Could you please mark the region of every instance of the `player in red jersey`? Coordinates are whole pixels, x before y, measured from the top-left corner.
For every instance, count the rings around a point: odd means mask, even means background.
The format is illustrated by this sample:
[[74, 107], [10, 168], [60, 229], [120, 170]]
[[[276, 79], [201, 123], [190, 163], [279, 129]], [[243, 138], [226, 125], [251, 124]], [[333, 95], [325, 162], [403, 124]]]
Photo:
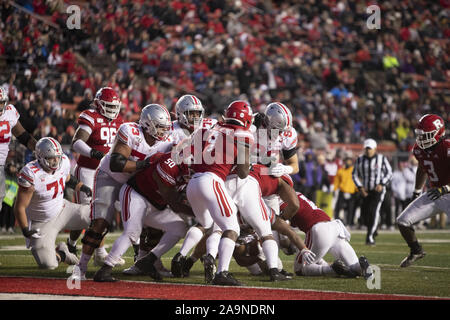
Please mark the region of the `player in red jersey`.
[[[77, 121], [79, 126], [72, 141], [72, 150], [80, 154], [74, 169], [74, 176], [90, 188], [93, 189], [95, 172], [103, 156], [108, 153], [114, 141], [118, 129], [123, 122], [120, 112], [121, 104], [118, 94], [111, 87], [103, 87], [97, 91], [91, 109], [86, 110], [81, 113]], [[95, 250], [94, 264], [101, 266], [107, 254], [103, 244]], [[67, 241], [70, 252], [76, 253], [76, 243], [81, 231], [72, 231]], [[80, 192], [75, 192], [75, 202], [82, 204], [90, 204], [91, 198]]]
[[[401, 267], [407, 267], [426, 255], [417, 239], [413, 226], [415, 223], [433, 216], [440, 212], [444, 212], [450, 215], [450, 139], [445, 139], [445, 126], [444, 121], [440, 116], [431, 114], [425, 114], [419, 121], [415, 131], [416, 137], [416, 143], [413, 148], [413, 154], [418, 161], [418, 168], [416, 174], [415, 190], [414, 194], [415, 200], [411, 202], [408, 206], [397, 219], [397, 223], [401, 234], [410, 248], [410, 253], [400, 264]], [[420, 195], [428, 177], [431, 188], [428, 192]]]
[[193, 144], [193, 162], [190, 167], [195, 173], [189, 181], [186, 191], [187, 197], [191, 205], [197, 221], [201, 226], [202, 236], [205, 230], [212, 228], [215, 222], [223, 232], [219, 245], [219, 256], [218, 271], [215, 275], [212, 283], [219, 285], [240, 285], [240, 282], [235, 279], [228, 270], [234, 249], [235, 242], [239, 234], [239, 226], [236, 215], [237, 208], [225, 187], [225, 180], [235, 166], [236, 172], [240, 179], [245, 179], [248, 175], [250, 167], [250, 147], [253, 142], [253, 137], [249, 130], [253, 119], [253, 114], [250, 105], [244, 101], [234, 101], [225, 109], [224, 122], [219, 123], [209, 130], [197, 130], [192, 138]]
[[94, 281], [103, 282], [111, 282], [116, 281], [111, 274], [112, 268], [116, 265], [120, 258], [132, 244], [136, 244], [139, 240], [143, 226], [148, 226], [165, 231], [159, 242], [147, 255], [136, 261], [135, 265], [137, 269], [157, 280], [161, 280], [162, 276], [158, 272], [154, 264], [160, 257], [174, 246], [186, 233], [186, 226], [184, 221], [176, 212], [182, 212], [189, 215], [193, 215], [192, 209], [184, 203], [179, 189], [186, 185], [186, 180], [189, 175], [189, 168], [184, 164], [177, 165], [171, 158], [170, 153], [162, 154], [158, 153], [152, 156], [152, 165], [133, 177], [121, 188], [120, 195], [122, 210], [122, 218], [124, 229], [122, 235], [116, 240], [101, 269], [98, 270], [94, 277]]
[[[294, 264], [294, 270], [297, 275], [308, 276], [313, 276], [329, 274], [337, 274], [352, 277], [363, 275], [366, 279], [370, 277], [369, 264], [367, 260], [364, 256], [358, 258], [354, 250], [349, 243], [350, 239], [350, 234], [341, 221], [338, 219], [331, 221], [328, 215], [302, 194], [297, 192], [300, 207], [296, 214], [290, 220], [291, 226], [296, 227], [306, 234], [305, 244], [315, 255], [314, 263], [308, 264], [304, 264], [302, 255], [299, 253], [296, 258]], [[330, 267], [322, 258], [329, 252], [337, 259]], [[284, 210], [285, 204], [281, 203], [280, 210]]]

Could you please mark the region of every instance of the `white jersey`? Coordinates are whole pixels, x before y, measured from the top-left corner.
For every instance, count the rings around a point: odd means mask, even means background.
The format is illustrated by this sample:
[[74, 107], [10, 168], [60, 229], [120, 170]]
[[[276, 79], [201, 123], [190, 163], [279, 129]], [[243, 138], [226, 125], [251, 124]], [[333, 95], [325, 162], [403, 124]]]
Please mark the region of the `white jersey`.
[[67, 177], [70, 173], [70, 161], [66, 155], [62, 155], [60, 168], [53, 172], [53, 174], [46, 172], [40, 165], [38, 160], [31, 161], [20, 171], [18, 179], [18, 184], [23, 187], [28, 188], [33, 186], [35, 190], [29, 205], [26, 209], [27, 218], [32, 221], [45, 222], [52, 220], [63, 208], [64, 200], [64, 190]]
[[[147, 143], [144, 136], [144, 132], [138, 124], [133, 122], [127, 122], [120, 126], [115, 139], [117, 139], [131, 148], [131, 153], [128, 160], [133, 161], [140, 161], [158, 152], [166, 153], [170, 151], [173, 145], [173, 141], [170, 135], [165, 141], [156, 141], [154, 145], [150, 146]], [[106, 173], [116, 181], [120, 183], [126, 183], [130, 177], [131, 178], [134, 173], [120, 172], [112, 172], [110, 169], [110, 159], [113, 147], [102, 159], [99, 165], [99, 169]]]
[[[190, 132], [186, 129], [182, 128], [178, 120], [176, 120], [172, 122], [172, 126], [170, 134], [173, 140], [173, 144], [177, 144], [183, 140], [190, 137], [191, 136]], [[201, 128], [208, 129], [214, 126], [217, 122], [217, 120], [209, 118], [204, 118], [202, 121], [202, 125], [198, 127]]]
[[0, 117], [0, 165], [5, 165], [9, 150], [9, 144], [11, 140], [12, 134], [12, 128], [16, 125], [18, 121], [20, 116], [16, 109], [13, 105], [10, 104], [5, 107], [3, 114]]
[[253, 144], [252, 151], [252, 163], [259, 163], [267, 165], [268, 164], [266, 160], [263, 159], [266, 157], [275, 157], [274, 162], [283, 162], [283, 152], [295, 150], [297, 143], [297, 132], [293, 127], [289, 127], [289, 129], [278, 136], [276, 139], [272, 140], [266, 135], [266, 129], [258, 129], [253, 124], [250, 129], [251, 133], [253, 134], [255, 143]]

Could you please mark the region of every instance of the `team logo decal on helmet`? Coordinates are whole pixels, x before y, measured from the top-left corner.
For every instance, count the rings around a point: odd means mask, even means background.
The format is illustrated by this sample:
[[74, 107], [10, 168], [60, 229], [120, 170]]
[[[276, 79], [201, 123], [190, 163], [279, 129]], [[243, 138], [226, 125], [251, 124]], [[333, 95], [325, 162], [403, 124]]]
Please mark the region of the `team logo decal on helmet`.
[[426, 149], [438, 143], [445, 134], [445, 129], [444, 120], [440, 116], [432, 114], [427, 114], [420, 118], [417, 126], [415, 130], [416, 138], [416, 142], [418, 146], [422, 149]]

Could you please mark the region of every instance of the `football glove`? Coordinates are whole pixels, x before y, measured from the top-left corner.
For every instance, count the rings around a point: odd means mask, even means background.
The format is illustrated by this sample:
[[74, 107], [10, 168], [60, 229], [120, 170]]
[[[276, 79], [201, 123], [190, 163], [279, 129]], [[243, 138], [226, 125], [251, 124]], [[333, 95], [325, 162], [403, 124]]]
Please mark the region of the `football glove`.
[[441, 197], [441, 196], [450, 192], [450, 187], [446, 185], [444, 185], [444, 186], [432, 189], [427, 192], [427, 195], [430, 200], [435, 200]]
[[275, 177], [280, 177], [284, 175], [284, 174], [288, 174], [292, 173], [293, 170], [291, 166], [287, 166], [280, 163], [277, 163], [274, 167], [270, 168], [269, 169], [270, 175], [272, 175]]
[[92, 197], [92, 190], [87, 186], [83, 184], [80, 188], [80, 191], [85, 193], [87, 197]]
[[301, 250], [300, 255], [302, 256], [302, 260], [303, 264], [311, 264], [315, 262], [315, 258], [316, 256], [313, 252], [306, 248], [305, 248]]
[[100, 160], [104, 157], [104, 153], [103, 153], [100, 151], [93, 149], [91, 149], [90, 156], [90, 157], [95, 159]]
[[40, 232], [39, 234], [40, 229], [33, 229], [29, 230], [26, 226], [25, 228], [22, 228], [22, 232], [24, 236], [24, 237], [29, 238], [37, 238], [35, 239], [41, 238]]

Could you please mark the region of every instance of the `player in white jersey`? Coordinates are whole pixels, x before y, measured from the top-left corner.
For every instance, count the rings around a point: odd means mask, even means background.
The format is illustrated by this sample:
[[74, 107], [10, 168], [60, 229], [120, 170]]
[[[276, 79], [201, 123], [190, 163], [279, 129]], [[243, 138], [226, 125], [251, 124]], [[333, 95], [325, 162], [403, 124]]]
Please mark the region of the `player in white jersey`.
[[91, 205], [91, 214], [92, 224], [82, 240], [83, 246], [79, 267], [74, 269], [73, 278], [84, 279], [88, 263], [93, 252], [100, 244], [112, 221], [115, 201], [119, 198], [120, 189], [137, 171], [142, 170], [150, 166], [150, 157], [157, 152], [169, 152], [173, 144], [168, 134], [171, 126], [170, 115], [164, 106], [156, 104], [151, 104], [143, 107], [138, 124], [129, 122], [122, 124], [119, 129], [113, 146], [101, 161], [95, 175], [93, 195]]
[[85, 193], [89, 196], [92, 194], [91, 189], [70, 175], [70, 162], [67, 156], [63, 154], [61, 146], [55, 139], [44, 137], [37, 142], [35, 152], [37, 160], [29, 162], [20, 172], [18, 181], [19, 189], [14, 209], [14, 213], [21, 229], [26, 239], [27, 247], [31, 249], [33, 255], [40, 268], [55, 269], [61, 261], [70, 264], [75, 264], [79, 261], [76, 256], [69, 252], [66, 244], [62, 241], [55, 250], [55, 243], [58, 233], [63, 229], [75, 230], [87, 228], [90, 222], [89, 214], [90, 210], [89, 205], [75, 204], [64, 199], [64, 190], [66, 186]]
[[[175, 106], [175, 109], [177, 120], [173, 121], [170, 135], [173, 140], [174, 145], [177, 145], [180, 150], [184, 147], [183, 142], [187, 142], [190, 137], [195, 130], [200, 128], [209, 129], [217, 123], [217, 120], [203, 117], [205, 112], [201, 100], [193, 95], [184, 95], [179, 98]], [[142, 240], [141, 244], [138, 257], [142, 257], [148, 253], [144, 248], [149, 246]], [[140, 271], [136, 269], [135, 265], [134, 265], [128, 269], [124, 270], [124, 273], [134, 275], [140, 274]], [[149, 232], [147, 229], [142, 235], [149, 234], [161, 237], [161, 233], [153, 232]], [[150, 237], [144, 237], [141, 239], [154, 242], [160, 240]], [[185, 237], [190, 238], [192, 233], [190, 229]], [[177, 150], [175, 146], [173, 151]]]
[[0, 87], [0, 211], [1, 211], [3, 200], [5, 196], [5, 178], [4, 167], [9, 151], [9, 143], [13, 134], [18, 140], [21, 143], [32, 151], [34, 151], [36, 143], [36, 140], [24, 129], [19, 120], [20, 116], [16, 109], [12, 104], [8, 104], [8, 95], [6, 90], [2, 87]]

